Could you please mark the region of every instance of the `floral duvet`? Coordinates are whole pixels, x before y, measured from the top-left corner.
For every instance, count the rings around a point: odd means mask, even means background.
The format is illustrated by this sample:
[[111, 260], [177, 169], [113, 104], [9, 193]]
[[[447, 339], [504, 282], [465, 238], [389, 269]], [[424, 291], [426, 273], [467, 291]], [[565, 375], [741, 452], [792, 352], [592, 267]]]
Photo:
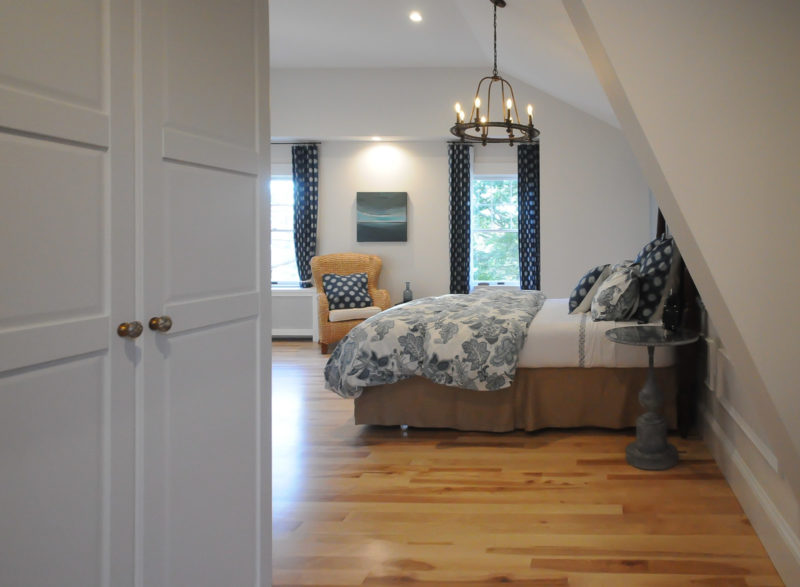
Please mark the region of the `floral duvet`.
[[475, 390], [495, 390], [510, 386], [516, 371], [519, 352], [524, 344], [530, 323], [544, 303], [545, 297], [542, 292], [481, 288], [470, 295], [453, 294], [420, 299], [391, 308], [360, 323], [337, 345], [325, 368], [326, 387], [343, 397], [358, 397], [365, 386], [393, 383], [416, 375], [425, 377], [437, 383]]

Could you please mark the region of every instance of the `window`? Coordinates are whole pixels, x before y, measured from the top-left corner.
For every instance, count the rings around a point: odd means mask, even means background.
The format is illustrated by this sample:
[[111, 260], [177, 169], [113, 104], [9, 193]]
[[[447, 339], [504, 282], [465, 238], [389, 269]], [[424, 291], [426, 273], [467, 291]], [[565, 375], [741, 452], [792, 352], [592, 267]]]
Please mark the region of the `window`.
[[291, 176], [273, 176], [270, 183], [271, 205], [271, 280], [273, 285], [299, 285], [299, 277], [296, 264], [293, 221], [294, 213], [294, 196], [293, 181]]
[[518, 202], [518, 191], [516, 176], [475, 176], [472, 181], [471, 200], [471, 239], [470, 286], [473, 287], [481, 282], [497, 283], [501, 282], [510, 285], [519, 285]]

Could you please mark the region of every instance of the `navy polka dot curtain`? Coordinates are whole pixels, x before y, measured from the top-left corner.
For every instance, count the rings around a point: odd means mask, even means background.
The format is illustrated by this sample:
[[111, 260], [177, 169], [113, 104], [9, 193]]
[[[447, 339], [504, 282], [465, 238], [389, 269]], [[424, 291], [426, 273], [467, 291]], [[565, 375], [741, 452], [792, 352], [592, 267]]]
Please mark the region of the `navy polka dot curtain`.
[[518, 160], [518, 200], [520, 281], [522, 290], [540, 290], [540, 190], [539, 167], [539, 143], [519, 145], [517, 150]]
[[310, 259], [316, 254], [317, 234], [318, 188], [318, 147], [314, 145], [294, 145], [292, 149], [292, 161], [294, 192], [294, 235], [296, 262], [302, 287], [311, 287], [312, 275], [310, 265]]
[[469, 293], [470, 247], [470, 182], [471, 178], [470, 159], [470, 144], [452, 143], [448, 146], [449, 162], [449, 184], [450, 198], [449, 215], [450, 225], [449, 229], [450, 247], [450, 294], [464, 294]]

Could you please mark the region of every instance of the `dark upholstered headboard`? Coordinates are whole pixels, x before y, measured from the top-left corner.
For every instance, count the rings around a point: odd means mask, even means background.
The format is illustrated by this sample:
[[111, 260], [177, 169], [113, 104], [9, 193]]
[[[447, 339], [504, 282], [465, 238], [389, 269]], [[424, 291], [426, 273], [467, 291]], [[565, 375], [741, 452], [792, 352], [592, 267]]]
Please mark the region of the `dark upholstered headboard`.
[[[681, 436], [686, 437], [697, 421], [697, 410], [700, 386], [702, 375], [699, 370], [701, 365], [700, 356], [701, 342], [677, 348], [678, 375], [679, 393], [677, 398], [678, 418], [678, 428]], [[700, 332], [702, 311], [699, 303], [700, 297], [697, 289], [682, 255], [681, 254], [680, 283], [680, 302], [683, 309], [682, 321], [681, 325], [685, 328]], [[668, 233], [668, 227], [663, 215], [659, 209], [657, 223], [657, 236], [662, 236]], [[676, 241], [679, 251], [681, 245]]]

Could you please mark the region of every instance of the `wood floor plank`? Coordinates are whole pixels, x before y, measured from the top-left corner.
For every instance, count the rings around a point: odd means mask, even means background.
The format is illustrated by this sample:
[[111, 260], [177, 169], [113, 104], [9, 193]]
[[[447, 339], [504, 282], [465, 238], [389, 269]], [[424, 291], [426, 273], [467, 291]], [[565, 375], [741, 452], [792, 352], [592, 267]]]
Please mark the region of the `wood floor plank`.
[[495, 434], [444, 430], [354, 426], [351, 402], [325, 390], [322, 374], [326, 359], [311, 342], [273, 342], [273, 585], [492, 585], [651, 586], [694, 585], [771, 586], [783, 584], [741, 508], [700, 438], [670, 438], [679, 450], [680, 463], [669, 471], [642, 471], [628, 467], [623, 454], [634, 432], [585, 429]]

